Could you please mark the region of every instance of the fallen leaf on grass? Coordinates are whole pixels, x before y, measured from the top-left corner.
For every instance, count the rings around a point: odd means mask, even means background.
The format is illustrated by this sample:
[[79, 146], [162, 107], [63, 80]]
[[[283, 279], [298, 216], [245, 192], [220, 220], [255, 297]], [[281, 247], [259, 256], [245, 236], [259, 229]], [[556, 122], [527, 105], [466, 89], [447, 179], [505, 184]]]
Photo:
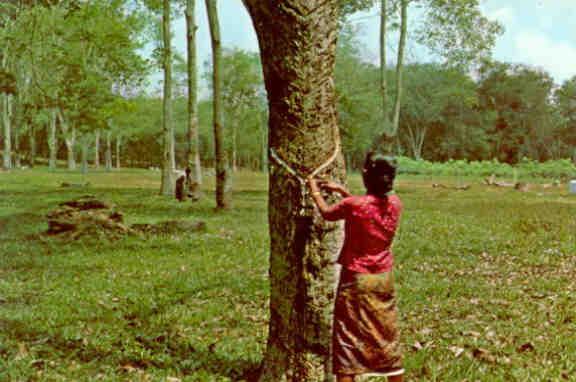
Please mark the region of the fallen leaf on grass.
[[172, 377], [167, 377], [166, 380], [166, 382], [181, 382], [181, 379], [180, 378]]
[[518, 347], [516, 350], [521, 353], [524, 352], [536, 350], [533, 344], [529, 342], [527, 342]]
[[481, 361], [484, 361], [490, 363], [495, 363], [496, 359], [488, 350], [480, 348], [475, 348], [472, 353], [473, 357]]
[[462, 348], [455, 346], [450, 346], [448, 349], [453, 353], [456, 358], [457, 358], [464, 353], [464, 348]]

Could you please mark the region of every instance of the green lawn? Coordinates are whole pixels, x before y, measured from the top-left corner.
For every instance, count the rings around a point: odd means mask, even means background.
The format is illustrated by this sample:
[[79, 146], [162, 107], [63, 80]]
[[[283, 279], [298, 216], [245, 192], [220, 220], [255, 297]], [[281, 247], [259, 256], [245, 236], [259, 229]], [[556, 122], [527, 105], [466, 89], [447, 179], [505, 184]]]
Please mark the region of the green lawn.
[[[266, 207], [266, 176], [244, 172], [235, 176], [234, 210], [217, 214], [210, 191], [198, 204], [184, 204], [158, 196], [160, 173], [146, 170], [124, 170], [111, 173], [95, 172], [88, 174], [89, 188], [59, 188], [61, 182], [83, 183], [81, 174], [40, 170], [0, 172], [0, 381], [164, 381], [168, 380], [205, 381], [250, 380], [258, 366], [266, 341], [268, 288], [267, 279], [268, 248]], [[405, 213], [395, 247], [400, 304], [408, 381], [576, 381], [576, 197], [567, 195], [566, 187], [551, 190], [535, 186], [528, 193], [482, 186], [479, 179], [464, 179], [473, 186], [468, 192], [431, 188], [433, 182], [456, 185], [456, 179], [400, 177], [397, 189], [405, 204]], [[143, 238], [131, 237], [115, 242], [82, 241], [70, 243], [36, 239], [34, 234], [46, 229], [45, 214], [60, 202], [89, 193], [115, 203], [129, 224], [183, 218], [207, 222], [207, 233]], [[360, 192], [360, 178], [351, 176], [352, 189]], [[206, 187], [211, 190], [213, 180], [208, 177]]]

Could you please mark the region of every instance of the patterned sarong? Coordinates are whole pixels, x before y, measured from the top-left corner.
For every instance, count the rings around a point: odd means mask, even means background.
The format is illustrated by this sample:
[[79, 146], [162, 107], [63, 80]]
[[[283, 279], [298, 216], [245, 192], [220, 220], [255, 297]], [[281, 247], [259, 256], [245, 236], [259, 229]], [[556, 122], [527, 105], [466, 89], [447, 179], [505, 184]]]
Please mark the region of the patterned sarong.
[[397, 316], [396, 301], [392, 273], [368, 274], [354, 273], [343, 271], [339, 285], [335, 308], [333, 336], [333, 370], [335, 374], [350, 375], [368, 374], [391, 375], [403, 374], [401, 350], [399, 344], [399, 333], [397, 325]]

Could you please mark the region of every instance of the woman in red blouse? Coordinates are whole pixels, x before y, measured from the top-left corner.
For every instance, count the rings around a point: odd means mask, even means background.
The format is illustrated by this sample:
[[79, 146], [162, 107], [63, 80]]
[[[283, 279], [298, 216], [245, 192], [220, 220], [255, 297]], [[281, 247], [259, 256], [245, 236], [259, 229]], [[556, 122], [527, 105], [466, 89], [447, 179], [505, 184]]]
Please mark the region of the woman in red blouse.
[[[374, 375], [387, 376], [390, 382], [399, 382], [403, 380], [402, 356], [399, 344], [399, 334], [397, 326], [397, 312], [392, 270], [393, 266], [393, 257], [391, 247], [402, 210], [402, 204], [399, 198], [393, 191], [393, 184], [396, 173], [397, 163], [393, 157], [371, 152], [367, 155], [363, 171], [363, 180], [367, 191], [365, 195], [353, 196], [341, 185], [331, 182], [324, 182], [309, 178], [309, 185], [312, 196], [322, 215], [327, 220], [345, 220], [345, 239], [338, 261], [342, 266], [334, 314], [333, 341], [333, 369], [339, 382], [353, 382], [356, 375]], [[339, 193], [345, 198], [335, 205], [328, 205], [321, 193], [321, 189]]]

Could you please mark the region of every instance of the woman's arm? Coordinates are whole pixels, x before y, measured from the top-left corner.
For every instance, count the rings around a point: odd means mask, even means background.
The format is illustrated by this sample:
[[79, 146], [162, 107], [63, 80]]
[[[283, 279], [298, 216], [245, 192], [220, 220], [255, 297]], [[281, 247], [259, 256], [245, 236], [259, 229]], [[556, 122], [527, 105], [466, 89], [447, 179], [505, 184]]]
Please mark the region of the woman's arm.
[[321, 189], [325, 189], [329, 191], [337, 192], [338, 193], [344, 197], [348, 197], [352, 195], [344, 186], [338, 183], [329, 181], [319, 181], [318, 183]]
[[[327, 220], [332, 220], [330, 221], [339, 220], [345, 218], [346, 212], [346, 207], [344, 201], [333, 205], [329, 205], [324, 198], [320, 190], [320, 186], [318, 180], [312, 178], [308, 178], [307, 181], [310, 188], [311, 194], [312, 197], [322, 216]], [[349, 194], [342, 186], [338, 191], [343, 195], [349, 195]]]

